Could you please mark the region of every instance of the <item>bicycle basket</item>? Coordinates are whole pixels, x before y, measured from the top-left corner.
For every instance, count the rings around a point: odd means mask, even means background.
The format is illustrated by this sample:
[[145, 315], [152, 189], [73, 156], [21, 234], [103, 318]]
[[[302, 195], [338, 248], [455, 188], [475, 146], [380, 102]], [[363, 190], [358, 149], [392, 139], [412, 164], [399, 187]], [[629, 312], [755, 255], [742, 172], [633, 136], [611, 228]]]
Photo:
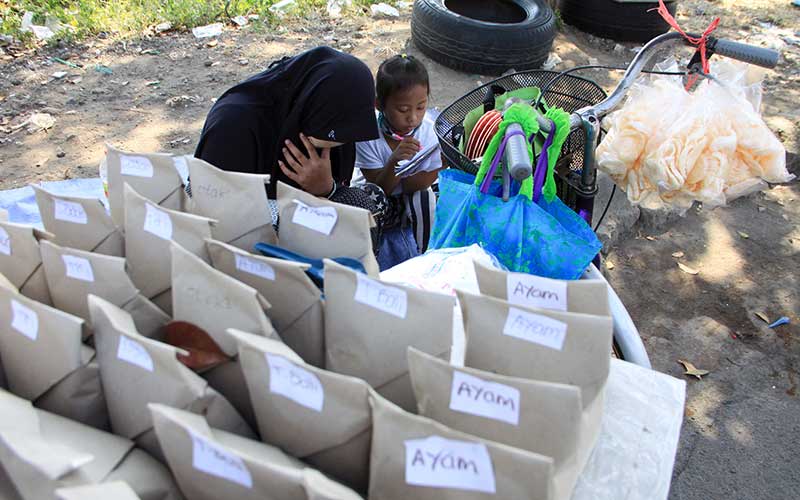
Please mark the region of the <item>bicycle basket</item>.
[[[499, 86], [508, 91], [529, 87], [545, 88], [552, 80], [556, 79], [545, 93], [542, 99], [550, 106], [559, 107], [570, 113], [584, 107], [594, 105], [605, 99], [606, 94], [600, 86], [588, 79], [572, 75], [559, 76], [558, 72], [539, 70], [534, 70], [510, 74], [492, 81], [470, 92], [458, 99], [442, 111], [435, 121], [436, 133], [448, 165], [475, 175], [479, 167], [460, 152], [457, 135], [467, 114], [477, 107], [482, 106], [488, 89], [494, 86]], [[581, 129], [571, 133], [564, 144], [556, 169], [557, 175], [558, 196], [571, 208], [576, 209], [576, 195], [593, 196], [597, 186], [581, 187], [579, 183], [580, 173], [583, 167], [585, 135]]]

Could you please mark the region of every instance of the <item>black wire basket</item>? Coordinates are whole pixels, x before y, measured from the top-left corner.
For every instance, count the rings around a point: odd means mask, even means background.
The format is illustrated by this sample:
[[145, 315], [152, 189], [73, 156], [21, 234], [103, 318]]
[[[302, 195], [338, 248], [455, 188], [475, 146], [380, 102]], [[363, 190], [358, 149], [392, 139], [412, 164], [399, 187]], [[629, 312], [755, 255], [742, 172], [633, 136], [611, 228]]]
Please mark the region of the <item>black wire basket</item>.
[[[570, 113], [584, 107], [597, 104], [606, 98], [606, 92], [593, 81], [574, 75], [561, 75], [557, 72], [540, 70], [534, 70], [510, 74], [492, 81], [472, 91], [458, 99], [442, 111], [435, 121], [436, 132], [444, 155], [449, 166], [475, 175], [479, 167], [459, 151], [459, 144], [464, 133], [463, 122], [468, 113], [488, 101], [493, 103], [493, 95], [499, 92], [511, 91], [528, 87], [537, 87], [544, 90], [543, 100], [548, 106], [561, 108]], [[562, 201], [577, 212], [579, 205], [585, 209], [587, 200], [590, 207], [597, 189], [595, 180], [593, 185], [586, 186], [581, 180], [585, 147], [585, 133], [581, 130], [575, 130], [568, 137], [564, 144], [556, 167], [558, 194]], [[589, 219], [591, 219], [591, 209], [589, 209]]]

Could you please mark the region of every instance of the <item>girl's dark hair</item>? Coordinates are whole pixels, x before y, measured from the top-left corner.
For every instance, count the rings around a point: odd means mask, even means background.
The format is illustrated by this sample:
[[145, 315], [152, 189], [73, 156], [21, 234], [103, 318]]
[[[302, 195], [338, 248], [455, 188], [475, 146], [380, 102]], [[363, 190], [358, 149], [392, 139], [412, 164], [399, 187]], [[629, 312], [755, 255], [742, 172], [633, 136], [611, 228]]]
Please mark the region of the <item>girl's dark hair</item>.
[[412, 56], [403, 54], [401, 55], [396, 55], [384, 61], [380, 66], [377, 73], [376, 82], [376, 94], [379, 108], [383, 108], [388, 97], [393, 93], [406, 90], [417, 85], [425, 85], [429, 94], [430, 90], [428, 73], [425, 67], [422, 63]]

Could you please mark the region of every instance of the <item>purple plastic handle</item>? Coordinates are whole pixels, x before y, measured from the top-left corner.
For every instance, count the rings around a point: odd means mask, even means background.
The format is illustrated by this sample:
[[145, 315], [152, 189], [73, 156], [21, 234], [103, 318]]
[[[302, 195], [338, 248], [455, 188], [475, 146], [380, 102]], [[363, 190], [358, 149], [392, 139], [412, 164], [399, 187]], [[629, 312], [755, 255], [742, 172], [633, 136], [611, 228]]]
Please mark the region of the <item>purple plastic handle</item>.
[[510, 133], [506, 133], [493, 159], [492, 163], [485, 176], [481, 184], [480, 190], [482, 194], [487, 194], [494, 176], [495, 172], [504, 153], [508, 140], [515, 135], [519, 135], [526, 136], [522, 131], [517, 130]]
[[[548, 148], [553, 144], [555, 133], [555, 125], [553, 121], [550, 121], [550, 131], [537, 161], [536, 169], [534, 175], [534, 182], [532, 200], [533, 202], [538, 203], [541, 196], [543, 187], [545, 183], [548, 166]], [[531, 136], [530, 141], [533, 142], [535, 134]]]

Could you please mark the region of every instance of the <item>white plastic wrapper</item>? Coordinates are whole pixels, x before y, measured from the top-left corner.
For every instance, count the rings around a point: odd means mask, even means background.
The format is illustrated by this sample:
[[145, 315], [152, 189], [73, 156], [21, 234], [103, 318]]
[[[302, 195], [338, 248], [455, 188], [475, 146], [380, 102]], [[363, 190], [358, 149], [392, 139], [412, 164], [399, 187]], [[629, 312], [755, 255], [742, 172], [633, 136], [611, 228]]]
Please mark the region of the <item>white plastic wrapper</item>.
[[[606, 389], [606, 397], [601, 432], [594, 449], [573, 493], [572, 500], [665, 500], [668, 496], [685, 404], [685, 381], [617, 359], [613, 359]], [[477, 245], [462, 248], [435, 250], [405, 262], [381, 273], [382, 280], [453, 295], [456, 288], [477, 294], [479, 290], [472, 260], [503, 269], [496, 259]], [[457, 304], [454, 313], [454, 322], [452, 364], [462, 365], [464, 356], [464, 331], [460, 310]]]
[[[696, 200], [709, 207], [724, 205], [736, 198], [764, 188], [770, 183], [788, 182], [794, 177], [786, 169], [784, 147], [763, 121], [760, 115], [762, 73], [748, 65], [728, 60], [718, 60], [711, 65], [716, 81], [702, 80], [694, 92], [686, 92], [680, 77], [655, 75], [644, 78], [633, 87], [623, 107], [603, 120], [608, 132], [597, 151], [598, 167], [609, 174], [618, 186], [626, 192], [630, 201], [649, 209], [661, 209], [685, 212]], [[674, 71], [678, 69], [676, 63], [662, 65], [659, 69]]]

